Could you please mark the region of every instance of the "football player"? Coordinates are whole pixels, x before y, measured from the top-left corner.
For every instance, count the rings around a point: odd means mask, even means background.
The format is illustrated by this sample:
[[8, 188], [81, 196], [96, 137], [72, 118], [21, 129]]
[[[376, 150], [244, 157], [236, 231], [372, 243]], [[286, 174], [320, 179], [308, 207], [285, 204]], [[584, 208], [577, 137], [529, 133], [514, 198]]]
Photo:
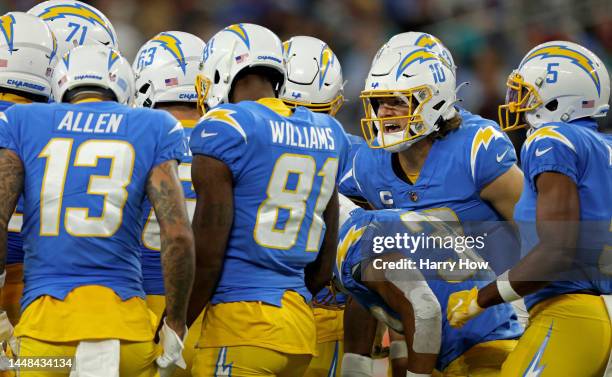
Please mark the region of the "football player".
[[335, 188], [338, 168], [347, 153], [348, 141], [339, 123], [328, 115], [314, 113], [302, 106], [292, 110], [278, 98], [285, 84], [286, 71], [280, 39], [267, 29], [254, 24], [236, 24], [223, 29], [208, 42], [204, 55], [203, 70], [197, 85], [201, 102], [210, 108], [192, 134], [190, 144], [193, 155], [192, 177], [197, 197], [193, 226], [197, 244], [196, 279], [188, 316], [192, 320], [208, 305], [194, 362], [193, 376], [227, 375], [238, 376], [302, 376], [317, 348], [314, 318], [308, 303], [331, 279], [337, 239], [337, 194]]
[[[205, 46], [204, 42], [195, 35], [178, 31], [169, 31], [160, 33], [145, 43], [140, 49], [133, 64], [136, 77], [136, 92], [135, 99], [137, 107], [148, 107], [167, 111], [180, 121], [184, 129], [185, 134], [188, 139], [200, 116], [197, 106], [197, 96], [194, 85]], [[142, 235], [141, 256], [144, 286], [148, 307], [159, 317], [163, 314], [165, 305], [163, 277], [160, 252], [161, 248], [160, 227], [150, 203], [147, 199], [144, 205], [143, 215], [144, 227]], [[188, 214], [192, 219], [195, 207], [195, 196], [191, 181], [191, 154], [187, 153], [178, 168], [179, 176], [182, 182]], [[185, 370], [177, 369], [173, 376], [189, 376], [195, 343], [200, 333], [201, 318], [190, 329], [185, 344], [183, 355], [187, 366]]]
[[[80, 46], [65, 55], [55, 69], [52, 81], [52, 92], [57, 104], [15, 105], [0, 115], [0, 158], [1, 194], [0, 219], [5, 224], [13, 210], [20, 194], [24, 192], [24, 268], [25, 284], [22, 302], [22, 317], [14, 332], [18, 340], [17, 356], [25, 360], [41, 356], [59, 357], [69, 367], [68, 358], [73, 358], [77, 373], [98, 376], [155, 376], [157, 372], [153, 361], [158, 352], [153, 341], [156, 324], [144, 300], [138, 248], [141, 230], [142, 202], [146, 194], [155, 209], [160, 228], [166, 296], [166, 316], [160, 331], [164, 352], [156, 361], [161, 369], [181, 361], [182, 341], [186, 333], [185, 314], [193, 276], [193, 240], [177, 170], [177, 160], [184, 158], [185, 142], [181, 124], [166, 112], [128, 107], [133, 97], [134, 81], [131, 65], [116, 51], [103, 46]], [[69, 376], [70, 369], [44, 371], [27, 369], [20, 372], [23, 376]]]
[[107, 17], [101, 12], [92, 6], [79, 1], [71, 0], [49, 0], [36, 5], [27, 12], [38, 17], [45, 21], [57, 38], [58, 44], [58, 56], [62, 57], [66, 53], [72, 48], [83, 45], [100, 44], [114, 49], [119, 50], [117, 36], [113, 26]]
[[[392, 39], [393, 44], [387, 44], [381, 49], [370, 70], [362, 96], [366, 116], [362, 121], [362, 130], [370, 148], [359, 150], [353, 161], [353, 176], [357, 187], [376, 209], [397, 207], [415, 209], [438, 207], [447, 207], [435, 211], [437, 216], [447, 220], [490, 220], [511, 219], [514, 205], [520, 195], [522, 174], [515, 164], [516, 158], [508, 139], [494, 122], [470, 113], [456, 106], [454, 67], [433, 49], [400, 43]], [[494, 190], [499, 184], [506, 190]]]
[[[2, 31], [0, 38], [0, 111], [4, 111], [14, 104], [23, 104], [37, 102], [47, 103], [51, 94], [51, 86], [50, 81], [53, 67], [57, 59], [57, 46], [53, 34], [44, 22], [34, 16], [20, 12], [11, 12], [0, 17], [0, 27]], [[0, 277], [0, 286], [4, 285], [0, 291], [0, 308], [6, 311], [8, 318], [13, 325], [18, 323], [20, 312], [19, 302], [23, 289], [23, 240], [20, 232], [23, 221], [23, 199], [20, 197], [17, 208], [8, 225], [8, 231], [6, 265], [3, 269], [6, 273], [5, 277]]]
[[[298, 106], [303, 106], [315, 112], [320, 112], [335, 116], [343, 102], [343, 79], [341, 66], [337, 57], [326, 43], [316, 38], [305, 36], [296, 36], [283, 43], [284, 54], [287, 67], [287, 81], [281, 98], [288, 107], [294, 108]], [[345, 302], [345, 296], [341, 293], [336, 293], [331, 285], [317, 294], [313, 300], [313, 311], [315, 319], [317, 334], [317, 356], [313, 358], [304, 377], [317, 377], [340, 376], [341, 364], [343, 349], [342, 343], [343, 335], [343, 309]]]
[[281, 97], [284, 103], [290, 107], [303, 106], [315, 112], [320, 112], [335, 116], [344, 102], [343, 91], [344, 84], [341, 65], [337, 57], [326, 43], [316, 38], [307, 36], [295, 36], [282, 44], [287, 66], [287, 82]]
[[530, 313], [530, 323], [516, 348], [504, 365], [502, 376], [536, 375], [541, 376], [603, 376], [611, 351], [612, 282], [610, 275], [612, 260], [610, 256], [612, 209], [609, 198], [612, 191], [612, 140], [597, 132], [596, 118], [604, 117], [609, 109], [610, 81], [607, 69], [600, 59], [586, 48], [572, 42], [554, 41], [536, 46], [524, 57], [519, 66], [508, 78], [506, 103], [499, 108], [501, 127], [507, 131], [529, 126], [528, 136], [521, 150], [521, 161], [525, 177], [525, 188], [515, 211], [515, 218], [520, 225], [523, 248], [529, 252], [517, 265], [500, 275], [495, 282], [481, 289], [455, 293], [450, 299], [448, 315], [452, 325], [461, 326], [485, 308], [524, 297]]
[[455, 73], [451, 64], [431, 48], [414, 46], [396, 41], [397, 45], [386, 45], [378, 55], [370, 71], [362, 97], [366, 116], [362, 121], [362, 130], [370, 148], [359, 148], [353, 160], [353, 180], [358, 192], [377, 209], [396, 208], [423, 210], [445, 221], [454, 222], [461, 232], [473, 236], [487, 234], [486, 248], [481, 253], [495, 271], [508, 267], [519, 257], [519, 243], [512, 227], [499, 222], [512, 218], [513, 209], [522, 189], [522, 173], [515, 164], [516, 158], [512, 144], [495, 123], [456, 107]]
[[[449, 293], [470, 287], [482, 286], [492, 279], [493, 272], [485, 267], [476, 270], [462, 267], [458, 263], [482, 263], [482, 259], [471, 249], [454, 249], [435, 242], [425, 243], [426, 237], [455, 238], [462, 237], [451, 226], [425, 213], [397, 209], [366, 211], [357, 207], [341, 196], [341, 226], [337, 260], [336, 282], [375, 317], [397, 332], [405, 334], [406, 368], [398, 374], [394, 366], [394, 376], [423, 377], [432, 375], [434, 367], [448, 376], [490, 376], [498, 373], [507, 354], [514, 346], [522, 330], [509, 305], [485, 312], [479, 323], [470, 323], [471, 327], [458, 330], [451, 328], [443, 315]], [[374, 337], [374, 325], [367, 322], [360, 324], [364, 331], [357, 342], [354, 336], [345, 338], [346, 352], [344, 356], [343, 375], [353, 377], [372, 377], [372, 359], [368, 357]], [[422, 238], [421, 246], [405, 249], [400, 243], [389, 246], [388, 239], [381, 243], [377, 239], [389, 238], [396, 239], [398, 235], [402, 240], [408, 237]], [[436, 262], [449, 263], [456, 263], [455, 267], [439, 269], [424, 267]]]

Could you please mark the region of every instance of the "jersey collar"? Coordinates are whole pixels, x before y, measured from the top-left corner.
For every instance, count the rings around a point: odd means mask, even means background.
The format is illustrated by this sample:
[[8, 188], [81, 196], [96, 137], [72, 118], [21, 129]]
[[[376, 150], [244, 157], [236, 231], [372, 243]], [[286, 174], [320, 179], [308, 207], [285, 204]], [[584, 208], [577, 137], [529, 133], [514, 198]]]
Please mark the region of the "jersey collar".
[[0, 93], [0, 101], [9, 102], [9, 103], [18, 104], [28, 104], [32, 103], [32, 101], [24, 97], [10, 93]]
[[196, 120], [179, 120], [181, 124], [184, 128], [193, 128], [197, 125], [198, 121]]
[[97, 98], [84, 98], [86, 99], [79, 100], [74, 102], [73, 104], [89, 103], [98, 102], [103, 102], [101, 99]]
[[271, 110], [282, 116], [288, 117], [292, 115], [292, 110], [288, 107], [287, 107], [283, 101], [277, 98], [262, 98], [256, 102], [267, 107]]

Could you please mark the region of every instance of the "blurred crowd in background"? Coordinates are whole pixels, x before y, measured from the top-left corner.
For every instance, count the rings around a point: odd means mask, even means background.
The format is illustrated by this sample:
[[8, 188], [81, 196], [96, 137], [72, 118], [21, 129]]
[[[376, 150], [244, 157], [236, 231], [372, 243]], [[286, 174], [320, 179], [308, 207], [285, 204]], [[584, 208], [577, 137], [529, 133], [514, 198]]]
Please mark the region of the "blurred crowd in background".
[[[380, 46], [392, 35], [406, 31], [424, 31], [439, 37], [450, 50], [458, 67], [458, 82], [470, 82], [458, 92], [464, 107], [485, 117], [497, 120], [497, 106], [504, 101], [506, 78], [527, 51], [539, 43], [556, 39], [569, 40], [582, 44], [600, 56], [610, 71], [612, 71], [612, 0], [317, 0], [85, 0], [105, 13], [114, 25], [119, 36], [120, 48], [126, 57], [133, 59], [140, 45], [160, 31], [179, 30], [196, 34], [206, 41], [217, 31], [231, 23], [248, 22], [260, 24], [276, 32], [283, 41], [297, 35], [311, 35], [327, 42], [340, 59], [346, 81], [345, 96], [348, 101], [338, 115], [348, 132], [360, 134], [359, 120], [363, 112], [359, 96], [373, 57]], [[0, 0], [0, 13], [15, 10], [25, 11], [39, 1], [33, 0]], [[603, 130], [612, 133], [612, 115], [600, 122]]]

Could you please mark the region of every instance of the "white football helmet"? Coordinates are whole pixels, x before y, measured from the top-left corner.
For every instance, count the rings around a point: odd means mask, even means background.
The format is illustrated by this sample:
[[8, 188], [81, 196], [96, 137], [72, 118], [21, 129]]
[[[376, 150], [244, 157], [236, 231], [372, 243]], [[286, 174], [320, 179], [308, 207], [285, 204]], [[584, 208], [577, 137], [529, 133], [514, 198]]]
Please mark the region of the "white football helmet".
[[2, 32], [0, 39], [0, 87], [39, 96], [42, 102], [51, 96], [51, 86], [50, 82], [57, 56], [57, 44], [52, 32], [43, 21], [29, 14], [20, 12], [10, 12], [0, 17], [0, 28]]
[[27, 12], [40, 18], [46, 22], [55, 35], [58, 41], [58, 55], [62, 56], [71, 49], [80, 45], [99, 44], [118, 50], [117, 35], [112, 25], [106, 16], [101, 12], [92, 6], [79, 1], [69, 0], [51, 0], [40, 3], [32, 8]]
[[195, 90], [196, 77], [199, 72], [199, 66], [205, 46], [204, 42], [196, 36], [188, 33], [176, 31], [161, 32], [143, 45], [140, 49], [133, 64], [133, 68], [136, 78], [136, 89], [135, 98], [136, 106], [143, 107], [155, 107], [155, 103], [166, 102], [197, 102], [197, 94]]
[[213, 36], [206, 45], [203, 56], [202, 67], [196, 81], [196, 90], [198, 94], [198, 106], [202, 112], [205, 104], [211, 108], [219, 104], [228, 102], [230, 93], [235, 79], [244, 69], [259, 67], [267, 69], [275, 85], [277, 95], [282, 92], [286, 77], [286, 72], [281, 41], [273, 32], [264, 27], [258, 25], [245, 23], [228, 26]]
[[609, 110], [610, 80], [608, 72], [602, 61], [591, 51], [575, 43], [564, 41], [553, 41], [541, 44], [532, 49], [522, 60], [517, 70], [513, 71], [507, 81], [507, 94], [505, 104], [498, 107], [501, 130], [509, 131], [528, 126], [536, 128], [545, 123], [552, 122], [569, 122], [576, 119], [590, 117], [604, 117]]
[[438, 38], [430, 34], [419, 32], [405, 32], [393, 36], [379, 49], [374, 60], [384, 52], [385, 50], [410, 46], [421, 47], [429, 49], [440, 56], [445, 63], [449, 66], [455, 76], [456, 76], [456, 66], [451, 53]]
[[[455, 88], [452, 71], [441, 59], [439, 55], [426, 48], [409, 46], [385, 50], [374, 62], [368, 75], [365, 88], [361, 95], [366, 116], [361, 121], [361, 126], [364, 137], [371, 148], [383, 148], [391, 152], [398, 152], [406, 149], [419, 140], [439, 129], [438, 124], [441, 120], [449, 120], [455, 116], [456, 111], [453, 105], [456, 101]], [[380, 101], [393, 101], [402, 115], [382, 118], [377, 115]]]
[[283, 43], [284, 50], [287, 67], [287, 81], [281, 97], [289, 107], [304, 106], [315, 112], [323, 112], [334, 116], [343, 104], [343, 79], [341, 66], [336, 56], [326, 43], [316, 38], [305, 36], [296, 36]]
[[57, 65], [54, 72], [52, 83], [53, 96], [56, 102], [62, 102], [67, 91], [83, 86], [107, 89], [114, 93], [118, 102], [131, 106], [134, 92], [134, 77], [132, 69], [128, 61], [117, 51], [101, 45], [87, 45], [75, 48], [65, 55]]

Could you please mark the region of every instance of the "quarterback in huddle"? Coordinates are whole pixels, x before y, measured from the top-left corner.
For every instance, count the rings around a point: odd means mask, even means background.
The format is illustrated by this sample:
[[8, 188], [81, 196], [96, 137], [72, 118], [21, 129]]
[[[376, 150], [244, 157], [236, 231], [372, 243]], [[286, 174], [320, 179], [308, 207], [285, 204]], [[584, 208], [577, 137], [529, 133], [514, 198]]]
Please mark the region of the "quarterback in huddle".
[[[302, 35], [288, 36], [284, 42], [268, 27], [251, 23], [232, 23], [207, 36], [176, 30], [154, 30], [129, 63], [110, 19], [92, 5], [73, 0], [49, 0], [23, 12], [0, 15], [0, 376], [65, 377], [255, 377], [369, 377], [488, 376], [596, 377], [612, 375], [612, 202], [612, 138], [598, 131], [596, 120], [608, 115], [611, 82], [604, 62], [588, 48], [569, 41], [550, 41], [531, 48], [508, 77], [506, 102], [499, 104], [499, 120], [487, 119], [459, 105], [458, 69], [450, 49], [437, 37], [416, 30], [395, 34], [378, 49], [364, 77], [345, 77], [333, 41]], [[414, 243], [412, 250], [390, 241], [402, 238], [485, 240], [480, 245]], [[341, 124], [336, 117], [350, 99], [363, 105], [360, 125]], [[519, 158], [506, 132], [527, 128]], [[346, 79], [362, 88], [359, 98], [346, 98]], [[362, 135], [346, 133], [357, 125]]]

